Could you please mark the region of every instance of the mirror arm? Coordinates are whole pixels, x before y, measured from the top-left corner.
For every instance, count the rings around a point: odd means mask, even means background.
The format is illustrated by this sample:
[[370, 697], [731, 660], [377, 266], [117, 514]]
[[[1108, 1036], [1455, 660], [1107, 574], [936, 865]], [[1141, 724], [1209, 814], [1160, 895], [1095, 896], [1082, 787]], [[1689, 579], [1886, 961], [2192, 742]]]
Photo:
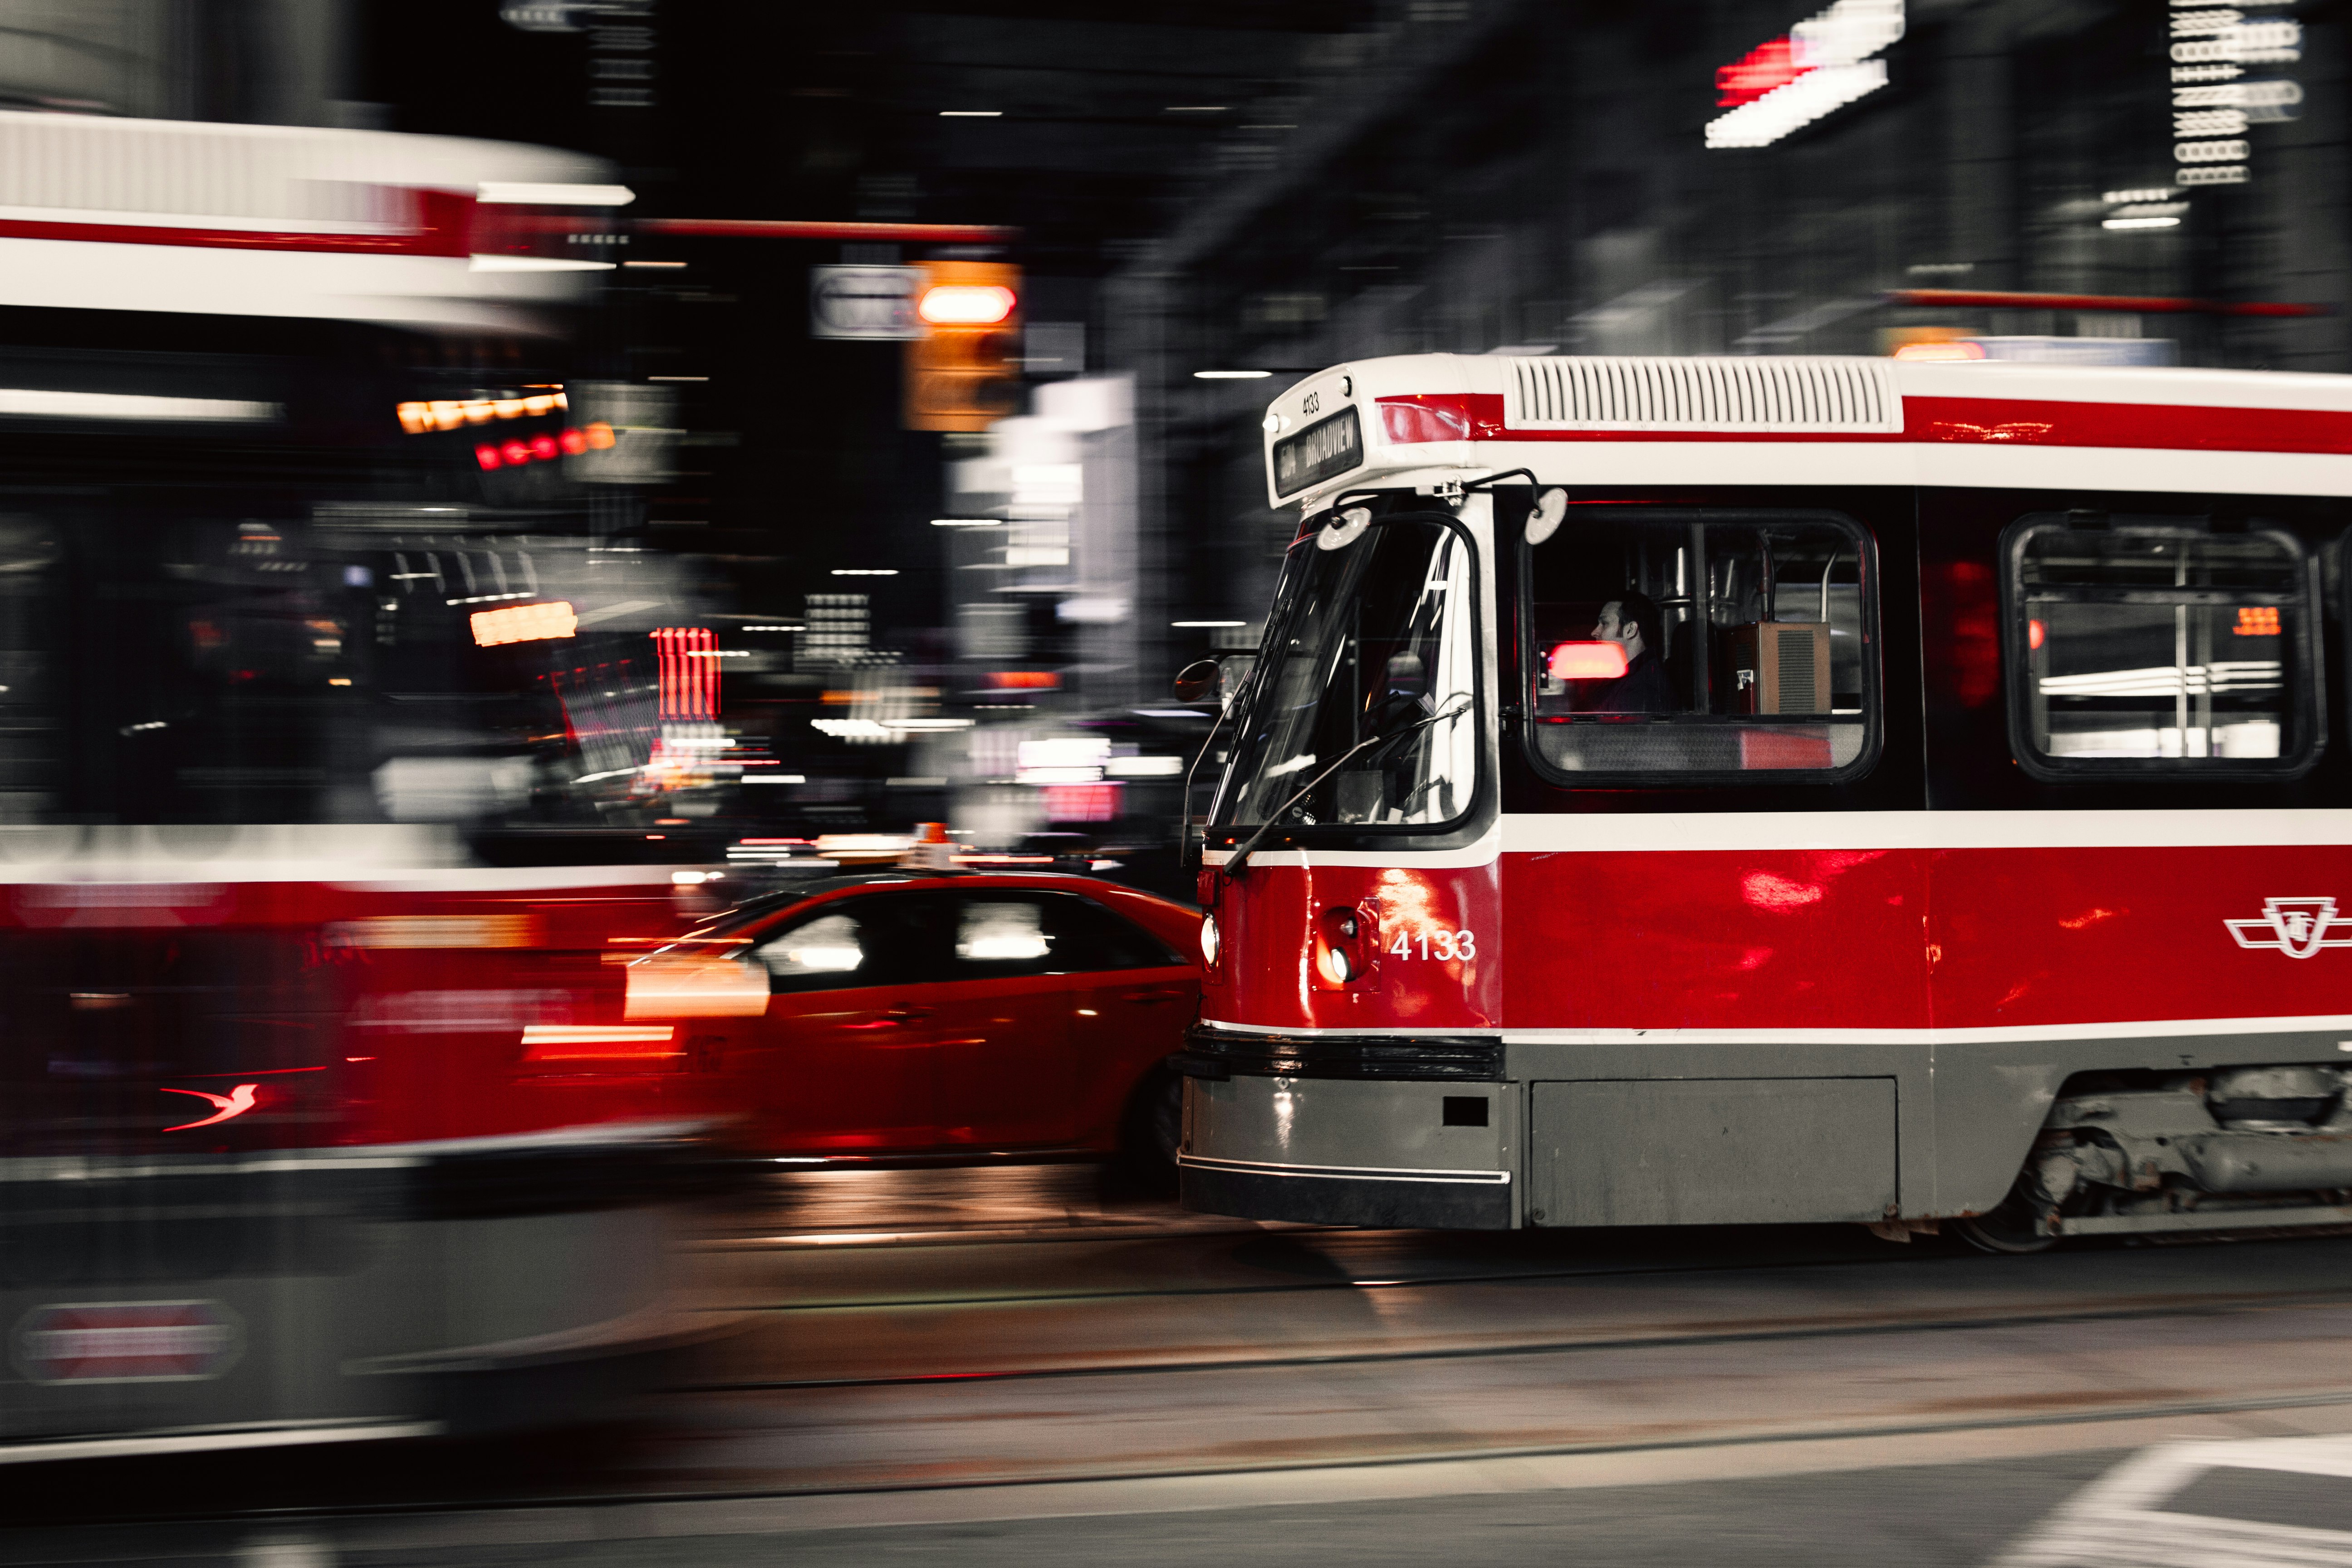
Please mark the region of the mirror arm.
[[1193, 865], [1192, 825], [1191, 818], [1192, 794], [1198, 767], [1205, 758], [1227, 719], [1241, 705], [1257, 677], [1259, 667], [1255, 663], [1228, 700], [1221, 704], [1220, 710], [1202, 746], [1186, 771], [1180, 807], [1181, 852], [1180, 866]]
[[[1450, 719], [1459, 718], [1468, 709], [1449, 701], [1448, 706], [1391, 734], [1370, 736], [1357, 743], [1285, 802], [1231, 857], [1223, 868], [1228, 880], [1239, 878], [1248, 856], [1293, 807], [1360, 752], [1368, 748], [1393, 743], [1421, 730]], [[1465, 692], [1459, 702], [1469, 705], [1474, 700]]]

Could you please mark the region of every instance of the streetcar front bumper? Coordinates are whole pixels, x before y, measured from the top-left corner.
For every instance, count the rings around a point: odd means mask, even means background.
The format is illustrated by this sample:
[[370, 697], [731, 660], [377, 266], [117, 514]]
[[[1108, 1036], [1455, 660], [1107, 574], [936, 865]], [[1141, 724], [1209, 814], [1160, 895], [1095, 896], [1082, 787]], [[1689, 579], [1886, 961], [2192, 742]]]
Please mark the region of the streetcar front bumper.
[[1517, 1109], [1502, 1079], [1502, 1047], [1494, 1037], [1244, 1034], [1212, 1026], [1196, 1027], [1174, 1065], [1186, 1078], [1183, 1142], [1178, 1156], [1181, 1198], [1187, 1208], [1248, 1218], [1373, 1227], [1503, 1229], [1517, 1224], [1514, 1174]]

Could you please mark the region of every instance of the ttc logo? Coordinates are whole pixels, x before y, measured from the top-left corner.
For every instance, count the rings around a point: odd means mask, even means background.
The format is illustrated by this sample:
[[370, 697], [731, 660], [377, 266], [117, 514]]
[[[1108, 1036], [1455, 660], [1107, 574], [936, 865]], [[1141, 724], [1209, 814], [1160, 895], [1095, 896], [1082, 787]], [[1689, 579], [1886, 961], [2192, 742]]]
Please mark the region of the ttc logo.
[[2274, 898], [2265, 900], [2263, 914], [2258, 918], [2224, 921], [2239, 946], [2248, 949], [2277, 949], [2296, 959], [2308, 958], [2323, 948], [2352, 948], [2352, 918], [2338, 917], [2335, 898]]

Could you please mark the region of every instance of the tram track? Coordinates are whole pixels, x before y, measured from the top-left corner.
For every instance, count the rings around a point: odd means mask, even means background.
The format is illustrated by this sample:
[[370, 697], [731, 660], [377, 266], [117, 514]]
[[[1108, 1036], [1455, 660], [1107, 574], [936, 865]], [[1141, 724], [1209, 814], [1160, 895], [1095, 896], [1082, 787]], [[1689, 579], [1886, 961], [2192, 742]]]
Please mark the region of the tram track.
[[1279, 1356], [1114, 1362], [1069, 1366], [928, 1372], [877, 1376], [758, 1380], [676, 1385], [665, 1392], [682, 1394], [917, 1386], [926, 1384], [1249, 1371], [1290, 1368], [1499, 1358], [2007, 1329], [2107, 1321], [2121, 1322], [2303, 1308], [2352, 1307], [2352, 1290], [2259, 1292], [2148, 1301], [2126, 1307], [2088, 1306], [2076, 1310], [1944, 1316], [1889, 1314], [1865, 1320], [1722, 1330], [1587, 1337], [1495, 1345], [1451, 1345]]
[[[551, 1526], [558, 1517], [605, 1518], [629, 1510], [673, 1510], [693, 1507], [1013, 1491], [1141, 1482], [1213, 1479], [1534, 1460], [1699, 1454], [1769, 1447], [1876, 1443], [2082, 1426], [2095, 1440], [2100, 1429], [2138, 1423], [2312, 1412], [2341, 1416], [2315, 1424], [2329, 1428], [2352, 1421], [2352, 1384], [2287, 1395], [2116, 1402], [2096, 1409], [2040, 1410], [1969, 1419], [1880, 1424], [1829, 1424], [1659, 1440], [1438, 1447], [1354, 1457], [1307, 1454], [1295, 1459], [1239, 1463], [1079, 1468], [1011, 1475], [824, 1484], [519, 1492], [503, 1497], [454, 1496], [188, 1509], [142, 1514], [135, 1522], [146, 1527], [233, 1523], [268, 1526], [382, 1522], [478, 1516], [494, 1521], [537, 1515]], [[495, 1523], [472, 1543], [510, 1545], [593, 1538], [571, 1529], [523, 1531]], [[669, 1536], [678, 1531], [656, 1526], [641, 1533]], [[33, 1524], [32, 1530], [60, 1528], [61, 1521]], [[596, 1532], [620, 1538], [639, 1531]], [[433, 1544], [461, 1544], [445, 1536]]]
[[[900, 1308], [781, 1314], [768, 1362], [786, 1375], [682, 1378], [653, 1402], [636, 1436], [538, 1456], [492, 1444], [393, 1453], [360, 1468], [317, 1455], [262, 1476], [226, 1460], [189, 1469], [127, 1510], [120, 1485], [82, 1505], [44, 1499], [47, 1522], [205, 1523], [234, 1530], [308, 1529], [352, 1552], [425, 1543], [583, 1540], [743, 1531], [757, 1518], [782, 1530], [829, 1497], [844, 1520], [898, 1495], [912, 1509], [1018, 1509], [1026, 1489], [1160, 1480], [1214, 1488], [1293, 1473], [1638, 1456], [1699, 1469], [1801, 1464], [1802, 1447], [1896, 1446], [2048, 1451], [2138, 1443], [2195, 1423], [2330, 1430], [2352, 1424], [2352, 1387], [2329, 1375], [2352, 1320], [2352, 1247], [2263, 1247], [2231, 1254], [2109, 1251], [2025, 1260], [1911, 1258], [1915, 1268], [1856, 1268], [1843, 1279], [1802, 1258], [1588, 1270], [1579, 1279], [1444, 1279], [1490, 1292], [1453, 1321], [1507, 1330], [1514, 1298], [1549, 1316], [1552, 1330], [1502, 1343], [1433, 1335], [1409, 1303], [1460, 1294], [1339, 1280], [1229, 1295], [1230, 1308], [1168, 1291], [1173, 1312], [1201, 1321], [1189, 1354], [1136, 1317], [1139, 1292], [990, 1306], [970, 1315]], [[860, 1344], [901, 1364], [875, 1376], [828, 1365]], [[1093, 1360], [1057, 1366], [1018, 1352], [1057, 1343]], [[1284, 1303], [1361, 1296], [1334, 1318]], [[1214, 1353], [1255, 1333], [1268, 1337], [1265, 1354]], [[948, 1326], [939, 1335], [902, 1334], [915, 1318]], [[1191, 1268], [1194, 1255], [1171, 1248], [1161, 1265]], [[848, 1337], [803, 1337], [830, 1320]], [[1591, 1331], [1559, 1331], [1566, 1313]]]

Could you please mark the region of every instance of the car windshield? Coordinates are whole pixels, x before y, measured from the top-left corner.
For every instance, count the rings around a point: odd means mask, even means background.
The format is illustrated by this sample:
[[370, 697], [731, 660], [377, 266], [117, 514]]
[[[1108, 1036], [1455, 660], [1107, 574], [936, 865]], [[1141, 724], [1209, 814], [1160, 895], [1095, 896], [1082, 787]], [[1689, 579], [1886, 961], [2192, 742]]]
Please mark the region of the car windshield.
[[1478, 648], [1473, 605], [1476, 578], [1468, 543], [1448, 521], [1428, 516], [1373, 520], [1362, 509], [1349, 509], [1296, 542], [1213, 819], [1220, 826], [1258, 826], [1312, 783], [1285, 820], [1298, 825], [1421, 826], [1451, 822], [1469, 807], [1475, 780], [1478, 720], [1474, 699]]

